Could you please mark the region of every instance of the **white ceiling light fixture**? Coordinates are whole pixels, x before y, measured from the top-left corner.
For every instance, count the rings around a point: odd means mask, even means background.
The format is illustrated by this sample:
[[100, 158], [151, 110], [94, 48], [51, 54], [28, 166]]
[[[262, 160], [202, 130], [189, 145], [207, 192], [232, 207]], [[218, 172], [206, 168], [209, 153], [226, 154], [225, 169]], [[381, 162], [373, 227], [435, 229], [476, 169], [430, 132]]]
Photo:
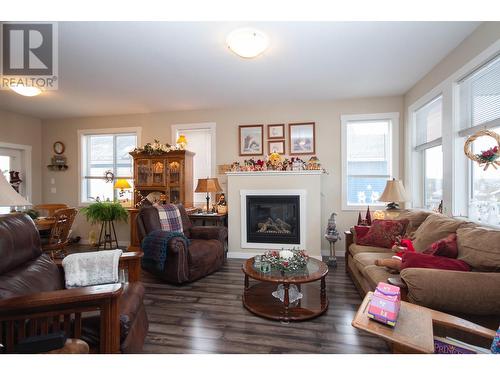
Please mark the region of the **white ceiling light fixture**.
[[241, 28], [233, 31], [226, 37], [226, 42], [230, 50], [241, 57], [246, 58], [254, 58], [263, 53], [269, 47], [269, 39], [266, 34], [261, 31], [251, 28]]
[[16, 85], [14, 86], [10, 86], [11, 89], [18, 94], [24, 96], [31, 97], [39, 95], [42, 91], [40, 88], [32, 86]]

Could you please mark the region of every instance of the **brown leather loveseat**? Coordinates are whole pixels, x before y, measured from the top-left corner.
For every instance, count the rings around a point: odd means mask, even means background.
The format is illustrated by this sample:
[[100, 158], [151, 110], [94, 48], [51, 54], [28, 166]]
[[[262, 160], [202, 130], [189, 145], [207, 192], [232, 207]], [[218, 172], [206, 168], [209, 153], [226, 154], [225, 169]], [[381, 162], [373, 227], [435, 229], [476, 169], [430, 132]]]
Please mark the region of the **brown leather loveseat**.
[[[227, 228], [216, 226], [193, 226], [188, 216], [186, 211], [182, 205], [178, 205], [182, 217], [183, 229], [185, 236], [190, 239], [190, 244], [187, 248], [181, 238], [172, 238], [168, 243], [168, 249], [165, 267], [163, 272], [148, 270], [169, 283], [180, 284], [197, 280], [218, 270], [222, 267], [225, 256], [227, 237]], [[146, 235], [155, 230], [161, 230], [161, 226], [158, 211], [154, 206], [148, 206], [140, 209], [137, 218], [137, 227], [139, 238], [141, 242]]]
[[27, 337], [44, 335], [55, 332], [64, 331], [68, 338], [80, 338], [88, 343], [92, 352], [109, 353], [136, 353], [141, 351], [148, 328], [148, 321], [143, 302], [144, 286], [139, 282], [141, 253], [124, 253], [120, 259], [120, 268], [128, 269], [129, 283], [123, 285], [119, 283], [69, 289], [65, 289], [63, 268], [47, 255], [42, 253], [39, 234], [33, 222], [28, 216], [21, 214], [0, 215], [0, 342], [4, 347], [4, 352], [13, 353], [17, 343]]

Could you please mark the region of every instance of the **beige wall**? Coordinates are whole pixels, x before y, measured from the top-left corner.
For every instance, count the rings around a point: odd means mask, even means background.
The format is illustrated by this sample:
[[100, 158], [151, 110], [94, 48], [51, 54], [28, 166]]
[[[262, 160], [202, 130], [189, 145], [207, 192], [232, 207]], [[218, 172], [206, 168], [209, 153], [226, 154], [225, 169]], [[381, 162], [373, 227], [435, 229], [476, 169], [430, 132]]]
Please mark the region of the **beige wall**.
[[[155, 137], [162, 142], [171, 142], [170, 126], [174, 124], [208, 122], [215, 122], [217, 126], [216, 164], [230, 163], [238, 158], [238, 124], [252, 124], [287, 123], [301, 121], [316, 121], [316, 148], [317, 154], [328, 173], [322, 180], [323, 207], [321, 213], [321, 231], [323, 232], [330, 214], [334, 211], [338, 213], [339, 230], [346, 229], [355, 222], [358, 212], [341, 212], [341, 149], [340, 114], [351, 114], [396, 112], [403, 113], [403, 97], [384, 97], [309, 103], [296, 103], [288, 105], [249, 108], [236, 108], [213, 110], [156, 113], [151, 114], [50, 120], [43, 120], [43, 165], [49, 161], [53, 142], [60, 140], [66, 144], [66, 154], [70, 168], [65, 172], [53, 172], [43, 169], [43, 199], [47, 202], [64, 202], [73, 205], [78, 205], [78, 180], [77, 129], [142, 126], [142, 143], [151, 142]], [[90, 228], [80, 217], [75, 224], [75, 232], [86, 239]], [[120, 240], [128, 240], [128, 231], [125, 225], [119, 225], [118, 234]], [[226, 185], [226, 176], [220, 176], [224, 189]], [[323, 240], [322, 249], [328, 249], [328, 243]], [[343, 241], [337, 245], [337, 249], [343, 249]], [[57, 189], [55, 194], [50, 191], [53, 186]], [[400, 163], [400, 174], [404, 164]]]
[[42, 133], [41, 120], [32, 117], [21, 115], [11, 112], [0, 110], [0, 142], [31, 146], [31, 152], [32, 158], [31, 162], [32, 178], [32, 194], [31, 201], [35, 204], [41, 203], [42, 199], [42, 170], [43, 170], [41, 145]]
[[451, 52], [420, 80], [405, 94], [404, 99], [406, 108], [435, 87], [492, 44], [500, 39], [500, 22], [483, 22], [476, 30]]

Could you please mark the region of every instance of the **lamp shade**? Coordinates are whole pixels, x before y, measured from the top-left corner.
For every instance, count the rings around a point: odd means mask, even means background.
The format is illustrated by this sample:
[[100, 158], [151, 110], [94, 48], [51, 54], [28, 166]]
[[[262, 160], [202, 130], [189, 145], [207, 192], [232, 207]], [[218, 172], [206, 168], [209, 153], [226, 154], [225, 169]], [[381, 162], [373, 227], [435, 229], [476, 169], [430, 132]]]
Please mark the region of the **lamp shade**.
[[195, 192], [201, 193], [202, 192], [220, 192], [223, 190], [220, 186], [217, 178], [208, 178], [204, 179], [198, 179], [198, 183]]
[[117, 179], [114, 185], [114, 188], [117, 189], [129, 189], [132, 187], [126, 179]]
[[185, 136], [186, 135], [180, 134], [178, 137], [178, 138], [176, 142], [178, 144], [187, 144], [187, 140]]
[[384, 202], [405, 202], [409, 200], [407, 194], [401, 181], [399, 180], [393, 179], [387, 181], [386, 186], [382, 194], [379, 199], [379, 201]]
[[0, 173], [0, 207], [6, 207], [27, 206], [31, 206], [33, 205], [24, 198], [24, 197], [14, 190], [14, 189], [9, 183], [3, 174], [4, 173]]

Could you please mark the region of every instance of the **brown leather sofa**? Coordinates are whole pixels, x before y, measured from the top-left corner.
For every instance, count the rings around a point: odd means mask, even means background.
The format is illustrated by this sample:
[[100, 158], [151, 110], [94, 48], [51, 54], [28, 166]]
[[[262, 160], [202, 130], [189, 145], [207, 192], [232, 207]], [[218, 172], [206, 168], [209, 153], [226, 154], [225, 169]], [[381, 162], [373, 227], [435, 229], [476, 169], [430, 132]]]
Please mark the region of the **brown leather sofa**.
[[0, 215], [0, 341], [4, 346], [6, 352], [15, 352], [16, 343], [26, 337], [43, 335], [63, 330], [67, 337], [80, 338], [90, 344], [91, 352], [110, 353], [136, 353], [141, 351], [148, 328], [148, 321], [143, 302], [144, 286], [139, 282], [141, 253], [124, 253], [120, 259], [120, 268], [128, 268], [129, 284], [114, 284], [68, 289], [64, 287], [64, 273], [60, 263], [56, 263], [46, 254], [42, 253], [39, 234], [33, 222], [28, 216], [21, 214]]
[[454, 314], [490, 328], [497, 328], [500, 321], [500, 253], [500, 231], [481, 228], [472, 223], [447, 217], [443, 215], [421, 211], [407, 211], [401, 213], [396, 219], [408, 219], [410, 223], [405, 236], [412, 239], [416, 251], [422, 252], [432, 243], [452, 233], [457, 233], [458, 257], [472, 266], [473, 272], [466, 272], [416, 268], [405, 269], [399, 274], [384, 267], [380, 267], [374, 264], [376, 259], [390, 258], [394, 255], [390, 249], [356, 244], [354, 230], [346, 238], [346, 269], [362, 297], [369, 291], [373, 291], [379, 282], [391, 282], [403, 287], [403, 297], [410, 302], [437, 310]]
[[[153, 270], [147, 270], [169, 283], [180, 284], [194, 281], [212, 273], [220, 269], [223, 265], [226, 252], [227, 237], [228, 235], [227, 228], [216, 226], [193, 226], [189, 218], [185, 209], [182, 205], [178, 205], [181, 214], [183, 225], [183, 230], [186, 237], [190, 239], [190, 244], [187, 249], [184, 243], [180, 238], [174, 238], [169, 241], [168, 246], [167, 258], [164, 271], [160, 272]], [[151, 206], [141, 208], [137, 216], [137, 228], [140, 242], [149, 233], [156, 230], [161, 230], [161, 226], [158, 212], [156, 208]]]

